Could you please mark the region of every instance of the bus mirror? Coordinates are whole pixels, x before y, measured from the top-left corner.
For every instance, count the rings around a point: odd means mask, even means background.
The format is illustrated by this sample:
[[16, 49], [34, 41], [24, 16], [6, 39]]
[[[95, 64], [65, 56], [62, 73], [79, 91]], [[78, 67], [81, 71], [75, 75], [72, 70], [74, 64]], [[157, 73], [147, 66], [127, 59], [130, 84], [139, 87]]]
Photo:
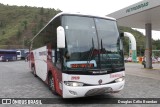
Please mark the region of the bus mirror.
[[121, 38], [125, 37], [124, 36], [124, 32], [121, 32], [120, 35]]
[[65, 35], [64, 28], [61, 26], [60, 25], [57, 29], [57, 48], [65, 48]]

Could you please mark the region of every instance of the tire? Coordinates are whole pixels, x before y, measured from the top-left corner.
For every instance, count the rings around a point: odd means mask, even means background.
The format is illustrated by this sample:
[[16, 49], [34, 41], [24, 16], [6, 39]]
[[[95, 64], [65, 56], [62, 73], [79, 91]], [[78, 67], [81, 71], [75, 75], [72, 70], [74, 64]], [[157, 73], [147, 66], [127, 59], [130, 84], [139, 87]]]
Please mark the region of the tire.
[[33, 74], [36, 78], [37, 77], [34, 65], [32, 68]]
[[48, 80], [48, 84], [49, 88], [54, 95], [57, 95], [55, 88], [54, 79], [52, 75], [53, 74], [50, 74]]

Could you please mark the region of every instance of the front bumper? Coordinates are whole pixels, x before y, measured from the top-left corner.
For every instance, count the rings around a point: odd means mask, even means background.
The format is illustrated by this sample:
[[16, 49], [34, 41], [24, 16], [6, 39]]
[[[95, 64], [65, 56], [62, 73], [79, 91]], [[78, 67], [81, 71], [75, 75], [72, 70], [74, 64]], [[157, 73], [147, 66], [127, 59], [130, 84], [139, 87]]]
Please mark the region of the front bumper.
[[107, 93], [112, 93], [120, 91], [124, 88], [125, 80], [117, 83], [114, 83], [102, 85], [92, 86], [88, 86], [76, 87], [68, 86], [63, 83], [63, 98], [69, 98], [84, 97], [98, 95], [104, 94]]

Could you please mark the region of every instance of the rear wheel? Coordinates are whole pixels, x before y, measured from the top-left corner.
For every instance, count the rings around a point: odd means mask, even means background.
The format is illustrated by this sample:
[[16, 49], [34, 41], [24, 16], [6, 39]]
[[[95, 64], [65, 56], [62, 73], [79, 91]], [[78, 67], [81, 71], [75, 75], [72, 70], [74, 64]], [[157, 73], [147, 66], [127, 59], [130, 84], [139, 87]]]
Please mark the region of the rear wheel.
[[48, 80], [49, 89], [51, 90], [53, 94], [57, 95], [56, 91], [55, 90], [54, 78], [53, 77], [50, 73]]

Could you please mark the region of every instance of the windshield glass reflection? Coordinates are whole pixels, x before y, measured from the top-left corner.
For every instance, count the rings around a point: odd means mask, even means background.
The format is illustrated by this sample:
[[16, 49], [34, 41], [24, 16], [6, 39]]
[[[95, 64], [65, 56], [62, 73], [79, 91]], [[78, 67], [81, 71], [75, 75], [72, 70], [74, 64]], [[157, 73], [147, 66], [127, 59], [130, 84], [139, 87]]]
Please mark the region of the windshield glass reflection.
[[74, 69], [86, 68], [86, 67], [91, 69], [104, 68], [109, 68], [113, 67], [113, 65], [119, 66], [123, 66], [122, 49], [122, 45], [120, 41], [119, 35], [116, 23], [115, 21], [97, 18], [84, 17], [78, 16], [64, 16], [63, 18], [65, 31], [66, 33], [66, 38], [67, 48], [64, 53], [68, 56], [65, 61], [65, 68]]

